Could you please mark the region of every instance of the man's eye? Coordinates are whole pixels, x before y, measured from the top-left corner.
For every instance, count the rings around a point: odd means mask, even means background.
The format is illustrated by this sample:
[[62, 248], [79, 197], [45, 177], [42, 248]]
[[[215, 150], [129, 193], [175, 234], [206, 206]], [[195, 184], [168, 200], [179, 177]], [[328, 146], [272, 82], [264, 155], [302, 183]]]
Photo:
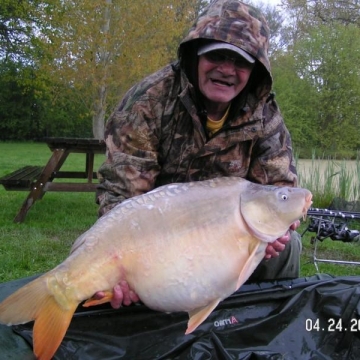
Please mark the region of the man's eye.
[[236, 67], [244, 67], [246, 66], [250, 64], [246, 61], [242, 59], [236, 59], [236, 61], [234, 63]]
[[209, 53], [208, 53], [206, 57], [211, 61], [216, 62], [224, 62], [226, 60], [225, 56], [221, 55], [223, 54], [215, 53], [216, 52], [212, 53], [211, 52]]

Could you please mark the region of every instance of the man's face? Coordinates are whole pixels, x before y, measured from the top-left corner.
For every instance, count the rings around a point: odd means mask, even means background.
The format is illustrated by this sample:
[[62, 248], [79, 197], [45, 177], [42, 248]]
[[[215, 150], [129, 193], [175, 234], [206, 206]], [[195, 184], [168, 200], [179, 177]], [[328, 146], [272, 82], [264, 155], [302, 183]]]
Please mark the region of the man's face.
[[201, 92], [207, 100], [216, 103], [228, 103], [238, 95], [243, 90], [247, 83], [254, 65], [248, 62], [242, 57], [234, 52], [225, 50], [215, 50], [199, 56], [198, 74], [199, 78], [199, 88]]

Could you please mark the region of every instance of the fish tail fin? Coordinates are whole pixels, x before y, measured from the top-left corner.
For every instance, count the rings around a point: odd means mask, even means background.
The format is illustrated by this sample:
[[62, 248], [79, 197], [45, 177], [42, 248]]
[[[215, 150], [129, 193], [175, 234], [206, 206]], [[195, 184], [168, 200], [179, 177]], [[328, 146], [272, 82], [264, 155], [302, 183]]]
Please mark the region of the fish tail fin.
[[60, 305], [49, 291], [45, 277], [40, 277], [21, 288], [11, 295], [0, 304], [0, 322], [9, 325], [22, 324], [34, 320], [33, 337], [34, 353], [37, 359], [42, 360], [50, 360], [59, 346], [63, 338], [70, 323], [72, 317], [78, 305], [77, 302], [64, 304]]
[[66, 309], [62, 309], [56, 302], [53, 297], [49, 297], [48, 302], [47, 300], [43, 310], [35, 320], [34, 329], [34, 353], [37, 359], [42, 360], [51, 359], [61, 343], [69, 326], [70, 322], [78, 304], [73, 304]]

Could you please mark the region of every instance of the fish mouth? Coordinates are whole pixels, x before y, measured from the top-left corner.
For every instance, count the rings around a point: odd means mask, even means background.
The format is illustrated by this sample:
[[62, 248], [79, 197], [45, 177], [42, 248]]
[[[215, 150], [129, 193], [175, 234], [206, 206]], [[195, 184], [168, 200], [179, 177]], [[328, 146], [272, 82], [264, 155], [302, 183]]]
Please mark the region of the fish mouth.
[[305, 196], [305, 203], [302, 211], [303, 213], [303, 217], [302, 217], [304, 221], [306, 220], [307, 212], [308, 210], [311, 206], [313, 202], [312, 199], [313, 196], [311, 192], [307, 192], [309, 193]]

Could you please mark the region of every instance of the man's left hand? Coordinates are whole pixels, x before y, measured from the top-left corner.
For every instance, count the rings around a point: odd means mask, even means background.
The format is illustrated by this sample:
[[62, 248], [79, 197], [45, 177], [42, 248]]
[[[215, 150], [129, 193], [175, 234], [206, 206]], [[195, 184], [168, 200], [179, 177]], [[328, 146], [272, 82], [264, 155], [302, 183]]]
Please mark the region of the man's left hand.
[[[140, 300], [137, 294], [131, 289], [130, 288], [128, 284], [125, 280], [123, 280], [113, 288], [113, 295], [112, 299], [110, 303], [113, 308], [117, 309], [121, 307], [121, 305], [129, 305], [132, 303], [140, 301]], [[105, 296], [104, 292], [99, 291], [101, 292], [97, 292], [94, 296], [95, 299], [100, 300]]]
[[[290, 233], [288, 230], [287, 233], [273, 242], [268, 244], [268, 245], [265, 251], [265, 259], [269, 259], [274, 257], [278, 257], [280, 252], [284, 250], [286, 245], [290, 240]], [[301, 221], [297, 220], [290, 226], [289, 230], [296, 230], [299, 226]]]

